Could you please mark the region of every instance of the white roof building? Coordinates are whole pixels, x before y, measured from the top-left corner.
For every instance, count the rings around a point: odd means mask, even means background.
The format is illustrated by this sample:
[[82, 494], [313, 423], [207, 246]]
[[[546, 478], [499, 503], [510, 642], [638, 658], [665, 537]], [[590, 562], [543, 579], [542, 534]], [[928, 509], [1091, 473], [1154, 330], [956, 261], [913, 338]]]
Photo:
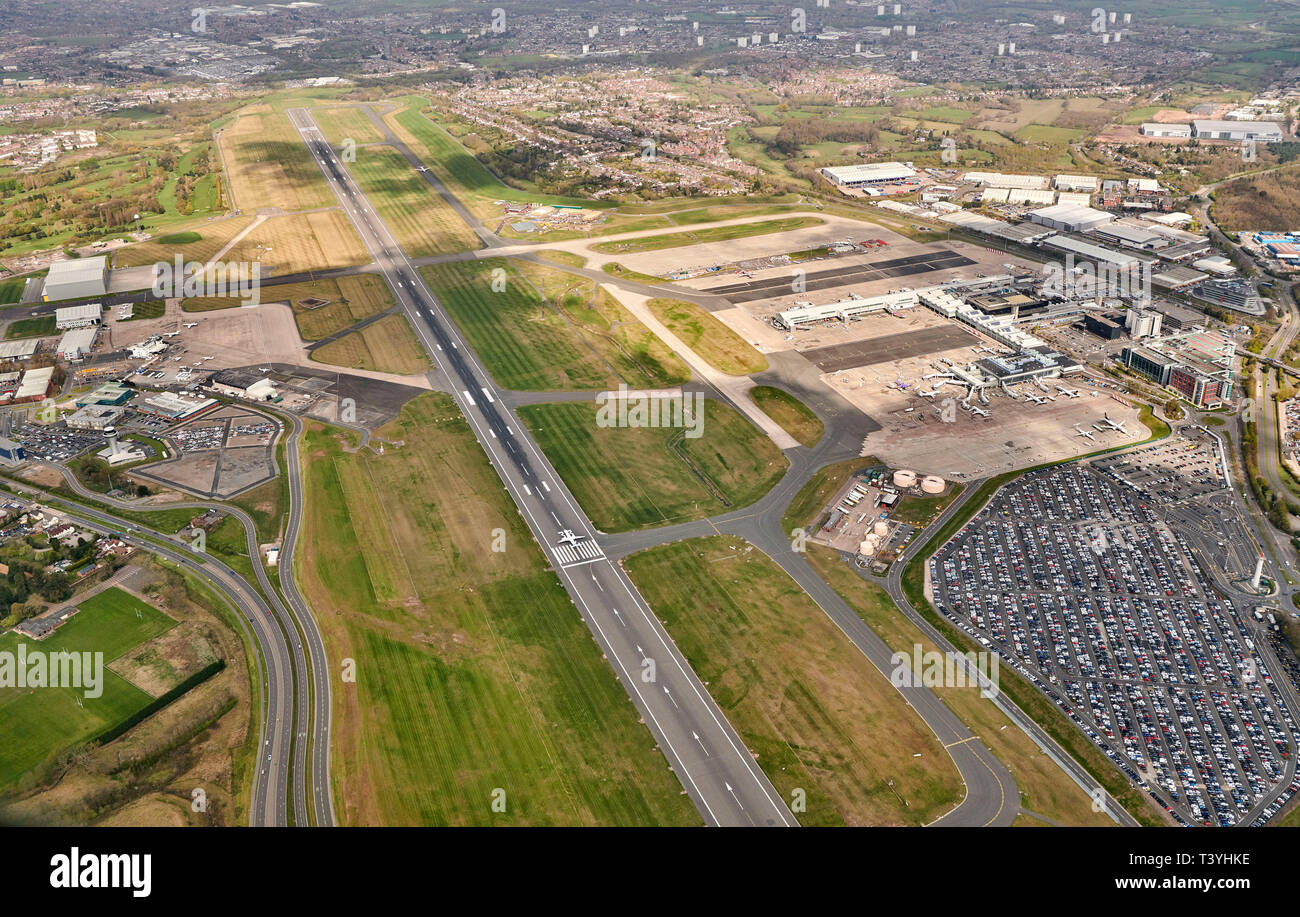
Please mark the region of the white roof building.
[[1059, 204], [1032, 211], [1027, 215], [1029, 220], [1060, 231], [1084, 232], [1106, 224], [1116, 219], [1112, 214], [1087, 207], [1071, 204]]
[[968, 182], [1002, 188], [1014, 188], [1030, 190], [1046, 190], [1048, 186], [1048, 179], [1044, 176], [990, 172], [972, 171], [965, 173], [964, 180]]
[[97, 303], [57, 308], [56, 313], [56, 326], [58, 330], [65, 330], [84, 327], [100, 323], [102, 315], [102, 305]]
[[65, 332], [58, 345], [57, 355], [62, 359], [73, 361], [82, 359], [92, 351], [98, 334], [98, 327], [75, 328]]
[[1094, 176], [1087, 176], [1062, 174], [1056, 176], [1054, 180], [1054, 187], [1058, 190], [1095, 192], [1098, 187], [1098, 179]]
[[819, 170], [825, 177], [841, 187], [856, 187], [868, 184], [885, 183], [907, 180], [918, 175], [915, 170], [899, 162], [883, 162], [834, 167], [825, 167]]
[[1283, 140], [1283, 133], [1279, 125], [1273, 122], [1249, 122], [1205, 119], [1192, 121], [1193, 136], [1206, 139], [1236, 140], [1237, 141], [1253, 139], [1262, 142], [1275, 142]]
[[72, 259], [54, 262], [50, 265], [45, 281], [42, 295], [45, 301], [88, 298], [106, 295], [108, 270], [106, 255], [88, 258]]

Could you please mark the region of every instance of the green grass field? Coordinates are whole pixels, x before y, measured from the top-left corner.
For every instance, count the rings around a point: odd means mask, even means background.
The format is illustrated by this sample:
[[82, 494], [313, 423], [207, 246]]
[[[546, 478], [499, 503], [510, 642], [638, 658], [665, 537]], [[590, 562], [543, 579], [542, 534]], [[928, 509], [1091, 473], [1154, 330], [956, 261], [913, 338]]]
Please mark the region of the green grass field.
[[720, 371], [732, 375], [745, 375], [764, 371], [769, 366], [766, 358], [734, 331], [703, 308], [688, 302], [655, 297], [647, 303], [653, 314], [670, 330], [708, 363]]
[[99, 698], [84, 697], [83, 688], [0, 688], [0, 718], [5, 724], [5, 741], [0, 744], [0, 787], [7, 786], [59, 751], [95, 737], [145, 707], [152, 698], [107, 668], [111, 662], [129, 650], [168, 630], [175, 622], [171, 618], [118, 588], [110, 588], [79, 605], [81, 610], [44, 641], [34, 641], [11, 632], [0, 636], [0, 653], [16, 653], [20, 642], [27, 644], [27, 651], [103, 653], [104, 664], [102, 694]]
[[20, 299], [25, 286], [25, 279], [19, 278], [10, 278], [8, 279], [0, 280], [0, 304], [6, 304], [17, 303]]
[[819, 441], [824, 431], [824, 425], [820, 418], [798, 399], [783, 390], [769, 386], [757, 386], [750, 391], [750, 396], [756, 405], [786, 431], [804, 446], [812, 447]]
[[701, 518], [753, 503], [774, 486], [789, 464], [773, 443], [732, 408], [720, 402], [706, 399], [700, 416], [702, 436], [688, 439], [683, 430], [669, 427], [599, 427], [595, 403], [549, 403], [521, 407], [518, 414], [597, 528], [608, 533], [644, 528]]
[[47, 337], [57, 334], [55, 314], [48, 314], [17, 320], [11, 323], [5, 331], [5, 340], [12, 340], [39, 337]]
[[[353, 657], [359, 666], [356, 684], [335, 686], [333, 769], [337, 810], [343, 824], [430, 825], [697, 825], [699, 818], [553, 573], [450, 397], [427, 393], [408, 403], [380, 436], [405, 443], [384, 452], [344, 453], [337, 431], [313, 425], [303, 446], [307, 515], [298, 559], [303, 590], [317, 611], [332, 658]], [[505, 792], [506, 812], [492, 811], [492, 792]], [[497, 529], [503, 534], [505, 551], [490, 549]]]
[[450, 206], [398, 152], [388, 146], [375, 146], [358, 150], [355, 162], [347, 165], [369, 199], [407, 253], [413, 257], [469, 251], [480, 247], [479, 239]]
[[677, 542], [634, 554], [624, 561], [627, 571], [787, 804], [797, 788], [806, 791], [807, 812], [795, 814], [803, 825], [918, 825], [927, 823], [959, 802], [965, 792], [955, 766], [931, 731], [898, 692], [784, 571], [741, 539], [723, 536]]
[[[594, 390], [615, 388], [621, 380], [635, 386], [674, 384], [689, 379], [689, 370], [656, 338], [604, 291], [592, 299], [590, 282], [555, 268], [524, 262], [513, 263], [500, 258], [422, 267], [422, 274], [498, 383], [508, 389], [540, 391]], [[558, 296], [565, 309], [563, 316], [554, 305]], [[543, 308], [543, 289], [548, 303]]]
[[357, 108], [348, 106], [314, 108], [311, 113], [313, 118], [330, 144], [336, 148], [341, 147], [345, 141], [351, 140], [354, 145], [384, 142], [384, 136], [364, 112]]
[[165, 300], [157, 300], [147, 300], [133, 304], [132, 315], [127, 321], [158, 319], [165, 314]]
[[592, 246], [592, 250], [607, 254], [618, 254], [655, 251], [698, 244], [725, 241], [787, 231], [822, 224], [822, 220], [816, 217], [802, 216], [694, 230], [684, 232], [660, 234], [621, 241], [602, 242]]

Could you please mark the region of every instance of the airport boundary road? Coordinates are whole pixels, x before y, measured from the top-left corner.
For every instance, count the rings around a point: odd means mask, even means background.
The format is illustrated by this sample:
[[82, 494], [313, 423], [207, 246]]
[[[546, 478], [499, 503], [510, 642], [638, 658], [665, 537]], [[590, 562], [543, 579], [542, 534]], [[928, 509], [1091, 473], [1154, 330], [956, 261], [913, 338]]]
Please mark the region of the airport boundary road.
[[593, 527], [512, 412], [502, 403], [501, 394], [464, 339], [304, 109], [290, 109], [290, 117], [389, 284], [420, 339], [451, 386], [455, 400], [592, 633], [693, 802], [709, 825], [796, 826], [796, 820], [621, 568], [599, 550]]
[[200, 558], [176, 545], [174, 536], [115, 517], [107, 512], [72, 501], [8, 477], [9, 488], [20, 497], [63, 510], [102, 535], [117, 533], [125, 542], [178, 565], [195, 574], [224, 597], [244, 620], [241, 624], [260, 650], [257, 659], [265, 708], [259, 736], [258, 758], [254, 773], [249, 823], [256, 826], [286, 826], [290, 776], [289, 759], [294, 717], [294, 700], [291, 694], [292, 669], [282, 630], [274, 620], [268, 603], [236, 571], [212, 556]]

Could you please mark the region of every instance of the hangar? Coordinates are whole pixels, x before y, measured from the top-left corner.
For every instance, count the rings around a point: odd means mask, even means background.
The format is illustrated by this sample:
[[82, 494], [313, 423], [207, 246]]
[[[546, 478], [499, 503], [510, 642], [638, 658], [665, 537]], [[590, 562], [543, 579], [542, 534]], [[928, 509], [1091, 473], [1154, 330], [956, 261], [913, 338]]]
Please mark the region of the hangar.
[[108, 275], [107, 256], [94, 257], [53, 262], [50, 266], [43, 289], [43, 300], [47, 302], [105, 296], [108, 288]]

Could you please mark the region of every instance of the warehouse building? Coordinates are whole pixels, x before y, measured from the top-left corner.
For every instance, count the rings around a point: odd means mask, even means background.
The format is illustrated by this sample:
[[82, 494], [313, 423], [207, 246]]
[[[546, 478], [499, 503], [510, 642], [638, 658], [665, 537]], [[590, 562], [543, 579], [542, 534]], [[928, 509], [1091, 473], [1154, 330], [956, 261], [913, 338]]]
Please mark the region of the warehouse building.
[[23, 340], [9, 341], [0, 341], [0, 362], [23, 361], [29, 360], [37, 351], [40, 339], [32, 338]]
[[963, 176], [965, 181], [977, 184], [1000, 188], [1013, 188], [1025, 190], [1046, 190], [1048, 186], [1048, 179], [1044, 176], [975, 171], [970, 171]]
[[1192, 135], [1191, 125], [1185, 124], [1171, 124], [1147, 122], [1141, 125], [1140, 133], [1145, 136], [1166, 138], [1189, 139]]
[[1027, 214], [1029, 220], [1057, 231], [1084, 232], [1095, 229], [1116, 219], [1113, 215], [1090, 207], [1067, 204], [1058, 204], [1032, 211]]
[[43, 287], [43, 299], [48, 302], [75, 299], [84, 299], [105, 296], [108, 288], [108, 269], [106, 256], [52, 262]]
[[1252, 140], [1265, 143], [1280, 142], [1283, 138], [1283, 133], [1279, 125], [1273, 122], [1249, 122], [1207, 119], [1192, 121], [1192, 135], [1198, 139], [1210, 139], [1240, 141]]
[[900, 182], [915, 178], [917, 174], [915, 170], [899, 162], [883, 162], [834, 167], [824, 167], [819, 170], [822, 175], [839, 187], [855, 189], [874, 185]]
[[1062, 174], [1056, 176], [1054, 180], [1054, 188], [1060, 191], [1075, 192], [1095, 192], [1098, 188], [1098, 179], [1094, 176], [1087, 176]]
[[60, 359], [74, 362], [82, 360], [93, 351], [98, 332], [98, 327], [74, 328], [65, 333], [58, 344], [57, 353]]
[[100, 324], [102, 319], [102, 306], [97, 303], [75, 306], [61, 307], [56, 310], [56, 328], [61, 331], [87, 327]]
[[45, 399], [51, 386], [55, 367], [50, 366], [27, 371], [23, 377], [14, 397], [14, 403]]
[[1055, 235], [1043, 241], [1041, 247], [1075, 256], [1077, 260], [1095, 263], [1100, 267], [1106, 267], [1125, 275], [1138, 271], [1144, 262], [1135, 256], [1065, 236]]

